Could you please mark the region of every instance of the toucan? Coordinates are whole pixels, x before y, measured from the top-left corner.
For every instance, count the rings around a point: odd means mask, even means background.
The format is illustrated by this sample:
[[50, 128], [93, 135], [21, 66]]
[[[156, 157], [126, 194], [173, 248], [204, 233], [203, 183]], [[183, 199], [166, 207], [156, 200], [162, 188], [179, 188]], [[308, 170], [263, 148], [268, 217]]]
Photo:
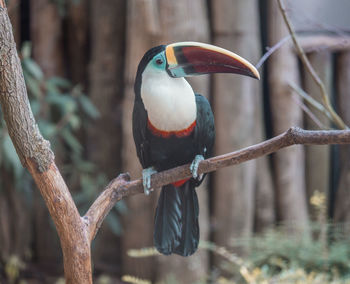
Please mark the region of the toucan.
[[183, 256], [189, 256], [197, 250], [199, 241], [199, 226], [198, 221], [199, 207], [195, 187], [199, 186], [203, 179], [203, 175], [198, 175], [198, 166], [201, 160], [210, 157], [215, 139], [214, 117], [209, 102], [205, 97], [195, 93], [184, 77], [212, 73], [234, 73], [248, 76], [259, 79], [259, 74], [255, 67], [246, 60], [230, 51], [213, 45], [195, 42], [180, 42], [172, 44], [156, 46], [147, 51], [139, 63], [134, 86], [135, 95], [132, 126], [137, 155], [143, 168], [143, 184], [145, 194], [149, 194], [151, 187], [151, 175], [158, 171], [162, 171], [191, 162], [192, 178], [178, 181], [162, 187], [155, 214], [154, 237], [154, 245], [159, 252], [166, 255], [174, 253]]

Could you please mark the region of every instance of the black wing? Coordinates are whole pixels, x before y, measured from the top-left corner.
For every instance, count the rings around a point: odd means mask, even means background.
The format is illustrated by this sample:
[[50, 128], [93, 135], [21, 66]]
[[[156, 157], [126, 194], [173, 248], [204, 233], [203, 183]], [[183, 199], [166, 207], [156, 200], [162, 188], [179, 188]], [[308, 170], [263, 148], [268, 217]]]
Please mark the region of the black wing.
[[133, 113], [132, 122], [133, 135], [137, 153], [137, 155], [143, 168], [147, 168], [151, 166], [150, 164], [151, 162], [150, 157], [149, 142], [146, 135], [147, 131], [147, 122], [148, 118], [147, 113], [141, 100], [135, 100], [134, 105]]
[[207, 99], [203, 95], [196, 94], [197, 116], [197, 122], [195, 130], [194, 136], [197, 146], [197, 154], [200, 154], [207, 158], [211, 156], [212, 151], [215, 139], [215, 131], [214, 118], [212, 110], [210, 105]]

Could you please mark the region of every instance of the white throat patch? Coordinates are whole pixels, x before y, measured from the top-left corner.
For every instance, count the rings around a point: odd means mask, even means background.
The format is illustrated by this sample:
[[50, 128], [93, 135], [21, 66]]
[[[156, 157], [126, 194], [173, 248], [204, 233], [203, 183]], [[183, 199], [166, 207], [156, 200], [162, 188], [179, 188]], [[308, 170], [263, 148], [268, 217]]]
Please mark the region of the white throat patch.
[[197, 112], [195, 99], [195, 95], [191, 86], [184, 78], [172, 78], [163, 70], [156, 70], [151, 67], [147, 66], [142, 75], [141, 93], [141, 97], [148, 114], [148, 118], [153, 126], [162, 131], [179, 131], [188, 128], [196, 119], [196, 112]]

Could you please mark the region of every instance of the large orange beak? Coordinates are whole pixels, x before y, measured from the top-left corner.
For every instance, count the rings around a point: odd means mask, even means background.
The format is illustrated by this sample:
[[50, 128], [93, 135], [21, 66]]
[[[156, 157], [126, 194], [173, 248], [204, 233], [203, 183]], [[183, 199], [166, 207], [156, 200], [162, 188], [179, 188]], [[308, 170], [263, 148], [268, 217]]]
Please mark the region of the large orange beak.
[[213, 45], [196, 42], [178, 42], [166, 46], [165, 52], [167, 63], [167, 71], [170, 76], [175, 77], [182, 77], [205, 74], [216, 73], [234, 73], [252, 77], [256, 79], [260, 79], [259, 73], [255, 67], [245, 59], [230, 51]]

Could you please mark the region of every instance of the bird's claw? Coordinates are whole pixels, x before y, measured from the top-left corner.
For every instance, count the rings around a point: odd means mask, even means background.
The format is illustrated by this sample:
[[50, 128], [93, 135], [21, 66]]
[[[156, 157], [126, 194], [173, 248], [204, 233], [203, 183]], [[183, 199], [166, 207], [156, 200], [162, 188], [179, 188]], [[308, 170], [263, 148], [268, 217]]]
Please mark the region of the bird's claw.
[[143, 186], [145, 195], [149, 195], [152, 190], [151, 185], [151, 177], [154, 173], [158, 173], [157, 172], [153, 167], [148, 167], [150, 168], [147, 168], [142, 171], [143, 181]]
[[200, 162], [204, 160], [204, 159], [203, 155], [196, 155], [190, 166], [190, 170], [192, 174], [193, 178], [197, 179], [198, 177], [198, 167]]

